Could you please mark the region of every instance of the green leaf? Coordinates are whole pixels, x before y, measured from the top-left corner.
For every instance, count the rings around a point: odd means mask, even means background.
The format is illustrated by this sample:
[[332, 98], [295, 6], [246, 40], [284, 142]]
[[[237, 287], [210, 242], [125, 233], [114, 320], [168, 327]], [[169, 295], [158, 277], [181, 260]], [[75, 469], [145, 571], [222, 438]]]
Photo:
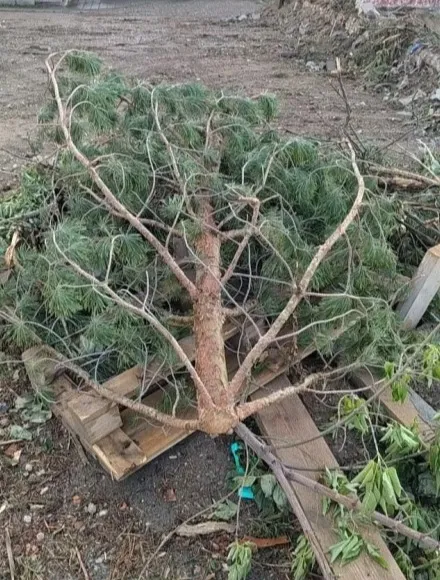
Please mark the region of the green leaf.
[[223, 502], [219, 504], [213, 515], [214, 518], [225, 521], [229, 521], [236, 516], [238, 508], [237, 504], [227, 499]]
[[263, 492], [266, 498], [267, 497], [268, 498], [272, 496], [274, 489], [277, 483], [276, 477], [272, 474], [268, 473], [269, 474], [264, 474], [260, 479], [260, 485]]
[[242, 487], [250, 487], [256, 483], [257, 477], [248, 475], [246, 476], [242, 476], [236, 477], [236, 481], [239, 486]]
[[32, 440], [32, 432], [27, 429], [21, 426], [14, 424], [9, 427], [9, 432], [11, 439], [21, 440], [25, 440], [29, 441]]
[[370, 543], [365, 543], [365, 547], [367, 552], [372, 559], [379, 564], [382, 568], [386, 569], [390, 568], [389, 567], [388, 563], [382, 555], [379, 549], [374, 545]]
[[34, 396], [30, 393], [23, 396], [18, 396], [16, 399], [15, 403], [15, 407], [18, 411], [27, 407], [32, 403]]
[[374, 511], [375, 510], [377, 505], [377, 501], [374, 492], [370, 489], [365, 495], [363, 500], [362, 503], [363, 507], [366, 511], [370, 513]]
[[274, 487], [272, 495], [273, 500], [279, 509], [282, 510], [287, 506], [287, 498], [284, 492], [278, 483]]
[[22, 415], [24, 420], [36, 424], [43, 424], [52, 418], [52, 413], [50, 409], [46, 409], [39, 405], [35, 405], [30, 409], [24, 410]]

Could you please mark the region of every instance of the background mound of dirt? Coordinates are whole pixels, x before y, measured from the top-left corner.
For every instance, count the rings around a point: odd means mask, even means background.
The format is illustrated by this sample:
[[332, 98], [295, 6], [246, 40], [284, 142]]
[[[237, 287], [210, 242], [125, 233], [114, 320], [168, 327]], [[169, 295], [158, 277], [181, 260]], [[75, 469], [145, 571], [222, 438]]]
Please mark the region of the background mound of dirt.
[[[354, 0], [302, 0], [286, 3], [280, 9], [278, 0], [263, 11], [262, 20], [272, 26], [277, 26], [285, 36], [288, 50], [281, 54], [283, 58], [303, 58], [308, 69], [316, 72], [331, 71], [334, 67], [334, 58], [339, 57], [344, 72], [363, 76], [365, 84], [384, 94], [383, 99], [392, 103], [396, 108], [405, 110], [402, 114], [415, 119], [424, 131], [436, 129], [440, 115], [440, 13], [426, 10], [404, 9], [363, 14], [359, 12]], [[370, 2], [370, 9], [374, 10]]]

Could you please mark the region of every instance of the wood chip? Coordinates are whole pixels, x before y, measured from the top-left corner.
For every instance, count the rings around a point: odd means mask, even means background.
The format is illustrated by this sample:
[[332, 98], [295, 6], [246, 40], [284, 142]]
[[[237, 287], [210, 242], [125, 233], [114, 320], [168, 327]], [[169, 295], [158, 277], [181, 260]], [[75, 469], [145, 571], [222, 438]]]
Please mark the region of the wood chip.
[[11, 540], [8, 527], [7, 529], [6, 527], [5, 534], [5, 538], [7, 554], [11, 580], [15, 580], [15, 563], [14, 561]]
[[201, 535], [207, 535], [214, 534], [222, 532], [230, 533], [234, 533], [235, 529], [235, 525], [226, 522], [209, 521], [193, 525], [183, 524], [176, 530], [176, 534], [180, 536], [191, 537]]
[[250, 542], [254, 544], [258, 549], [271, 548], [279, 546], [284, 546], [289, 544], [291, 542], [287, 536], [282, 536], [274, 538], [257, 538], [250, 536], [245, 536], [242, 541], [245, 542]]

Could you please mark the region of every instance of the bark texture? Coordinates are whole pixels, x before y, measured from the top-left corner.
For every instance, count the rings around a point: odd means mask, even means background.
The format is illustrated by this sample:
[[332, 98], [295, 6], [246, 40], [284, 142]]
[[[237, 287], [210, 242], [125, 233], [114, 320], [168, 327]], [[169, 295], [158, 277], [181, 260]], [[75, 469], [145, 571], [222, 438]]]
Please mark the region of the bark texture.
[[220, 261], [221, 239], [215, 232], [216, 227], [211, 204], [208, 200], [203, 200], [200, 205], [200, 216], [205, 226], [195, 242], [196, 253], [200, 261], [196, 268], [196, 281], [197, 295], [193, 305], [194, 317], [194, 331], [196, 351], [195, 366], [198, 375], [205, 386], [209, 397], [204, 393], [198, 393], [198, 401], [199, 417], [203, 430], [213, 434], [218, 434], [228, 432], [239, 422], [234, 407], [234, 399], [228, 385], [228, 379], [223, 335], [222, 333], [224, 318], [221, 295], [221, 274]]

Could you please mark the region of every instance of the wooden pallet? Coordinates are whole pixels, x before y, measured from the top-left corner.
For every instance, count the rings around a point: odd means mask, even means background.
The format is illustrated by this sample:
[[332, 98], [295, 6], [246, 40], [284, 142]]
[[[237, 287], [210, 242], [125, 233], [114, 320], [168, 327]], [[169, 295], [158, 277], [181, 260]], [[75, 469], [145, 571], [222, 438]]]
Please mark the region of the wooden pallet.
[[[53, 410], [67, 428], [78, 437], [83, 445], [118, 482], [192, 434], [186, 431], [157, 424], [139, 417], [129, 409], [121, 410], [114, 405], [99, 406], [100, 398], [87, 393], [80, 393], [76, 384], [64, 373], [54, 379], [52, 386], [56, 400]], [[296, 441], [319, 436], [319, 431], [298, 396], [294, 396], [262, 411], [256, 417], [262, 431], [271, 441], [275, 449], [278, 441]], [[308, 536], [313, 535], [312, 545], [319, 548], [320, 552], [327, 554], [329, 547], [337, 541], [331, 517], [323, 517], [319, 500], [314, 492], [300, 486], [291, 484], [298, 500], [297, 514]], [[367, 537], [377, 546], [388, 563], [388, 571], [382, 569], [364, 555], [348, 566], [331, 565], [335, 577], [345, 580], [353, 578], [376, 580], [400, 580], [404, 578], [377, 530], [373, 527], [363, 530]], [[318, 471], [326, 468], [337, 468], [338, 464], [324, 440], [320, 438], [310, 444], [277, 451], [279, 458], [288, 464], [311, 470], [307, 475], [314, 478], [318, 477]], [[288, 386], [289, 382], [286, 376], [286, 367], [278, 366], [264, 369], [254, 376], [247, 395], [255, 399], [269, 392]], [[41, 377], [35, 371], [35, 360], [44, 360], [46, 374], [48, 366], [56, 367], [56, 361], [50, 360], [44, 347], [36, 347], [23, 353], [23, 359], [34, 388], [41, 386]], [[139, 372], [131, 369], [109, 381], [118, 392], [137, 394], [140, 382]], [[108, 416], [116, 417], [117, 427], [100, 439], [92, 442], [89, 438], [92, 419], [96, 419], [95, 428]], [[160, 407], [166, 394], [165, 390], [158, 388], [141, 399], [143, 403], [156, 408]], [[90, 408], [84, 407], [89, 421], [85, 428], [77, 412], [80, 407], [78, 399], [83, 401], [90, 398]], [[233, 376], [239, 364], [238, 355], [234, 352], [228, 356], [228, 375]], [[195, 418], [196, 410], [188, 407], [177, 414], [181, 418]], [[298, 354], [298, 361], [310, 355], [315, 349], [312, 345]], [[99, 414], [90, 410], [99, 409]]]
[[[122, 410], [119, 414], [121, 425], [100, 440], [92, 443], [78, 418], [71, 412], [72, 404], [83, 393], [78, 393], [77, 385], [64, 373], [54, 379], [52, 386], [56, 401], [53, 407], [54, 412], [69, 430], [77, 436], [88, 451], [94, 455], [115, 480], [120, 481], [190, 435], [187, 431], [163, 426], [141, 419], [128, 409]], [[255, 417], [262, 431], [268, 437], [281, 460], [287, 464], [299, 467], [310, 477], [317, 479], [318, 471], [339, 466], [323, 438], [302, 446], [276, 450], [277, 442], [294, 442], [319, 436], [318, 429], [298, 396], [293, 396], [262, 411]], [[322, 515], [321, 504], [315, 492], [300, 486], [291, 484], [298, 500], [297, 514], [308, 536], [313, 535], [312, 545], [319, 546], [321, 553], [327, 554], [329, 547], [337, 541], [331, 517]], [[346, 567], [331, 564], [335, 579], [348, 580], [355, 578], [362, 580], [404, 580], [403, 576], [378, 531], [373, 526], [363, 530], [369, 540], [377, 546], [388, 563], [388, 571], [379, 567], [369, 558], [362, 556]], [[275, 390], [282, 389], [289, 385], [285, 367], [263, 369], [254, 377], [248, 394], [253, 400]], [[56, 361], [49, 361], [43, 347], [37, 347], [24, 352], [23, 359], [32, 383], [37, 389], [42, 379], [35, 372], [35, 366], [28, 363], [39, 358], [44, 360], [45, 366], [56, 365]], [[157, 408], [163, 400], [166, 391], [158, 389], [142, 399], [143, 403]], [[238, 361], [236, 356], [229, 356], [228, 361], [230, 377], [236, 371]], [[195, 418], [195, 410], [189, 407], [177, 415], [182, 418]], [[312, 346], [298, 355], [298, 359], [303, 359], [315, 350]], [[139, 384], [138, 375], [133, 373], [132, 391]], [[120, 384], [127, 390], [129, 383], [117, 379], [112, 384]]]
[[[117, 481], [122, 480], [189, 436], [191, 432], [159, 424], [141, 417], [129, 409], [123, 409], [89, 391], [80, 391], [77, 386], [65, 373], [55, 379], [51, 385], [54, 390], [55, 397], [54, 412], [71, 432], [77, 436], [87, 451], [94, 455], [110, 475]], [[145, 370], [135, 366], [103, 384], [119, 395], [133, 398], [138, 396], [147, 378], [150, 384], [146, 395], [140, 398], [143, 404], [155, 408], [161, 408], [169, 388], [162, 385], [162, 377], [158, 372], [160, 365], [154, 360]], [[57, 362], [45, 346], [37, 346], [24, 352], [22, 358], [34, 389], [42, 388], [40, 372], [36, 372], [35, 360], [44, 362], [44, 372], [46, 376], [53, 376]], [[239, 363], [239, 348], [240, 342], [237, 338], [237, 326], [225, 325], [224, 332], [229, 374], [231, 378]], [[248, 388], [247, 396], [262, 387], [287, 370], [285, 365], [269, 366], [254, 376]], [[192, 361], [194, 354], [194, 339], [190, 336], [178, 341]], [[176, 417], [184, 419], [196, 418], [195, 408], [189, 407], [177, 412]], [[311, 346], [298, 353], [295, 362], [299, 362], [314, 352], [315, 347]], [[180, 369], [179, 364], [172, 371]]]

